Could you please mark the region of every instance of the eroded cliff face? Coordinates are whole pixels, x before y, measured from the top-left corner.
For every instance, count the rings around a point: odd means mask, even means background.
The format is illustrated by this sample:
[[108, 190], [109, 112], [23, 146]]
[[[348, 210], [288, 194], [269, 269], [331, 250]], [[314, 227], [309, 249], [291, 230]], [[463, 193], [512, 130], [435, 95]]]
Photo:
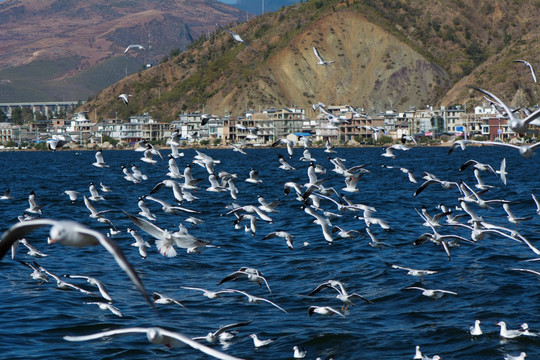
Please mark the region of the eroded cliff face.
[[[213, 109], [227, 109], [233, 113], [242, 111], [249, 107], [256, 109], [260, 107], [297, 105], [306, 108], [319, 101], [330, 104], [350, 104], [363, 107], [371, 111], [382, 111], [390, 107], [432, 104], [448, 85], [448, 77], [445, 71], [378, 26], [369, 22], [361, 15], [352, 11], [338, 11], [322, 18], [314, 23], [306, 30], [291, 39], [288, 45], [267, 60], [263, 66], [259, 66], [256, 76], [251, 76], [251, 81], [241, 87], [219, 92], [206, 103]], [[316, 47], [325, 60], [336, 60], [328, 66], [318, 65], [312, 47]]]

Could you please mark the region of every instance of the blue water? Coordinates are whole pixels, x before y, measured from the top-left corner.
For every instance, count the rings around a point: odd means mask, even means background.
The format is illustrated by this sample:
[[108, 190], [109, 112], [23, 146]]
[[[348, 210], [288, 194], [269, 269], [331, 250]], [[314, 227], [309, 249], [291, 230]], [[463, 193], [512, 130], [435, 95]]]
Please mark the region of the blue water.
[[[530, 191], [540, 196], [539, 155], [524, 160], [517, 152], [498, 148], [470, 148], [447, 155], [447, 148], [414, 148], [407, 152], [397, 152], [396, 160], [381, 157], [381, 148], [337, 149], [347, 166], [366, 164], [371, 172], [359, 180], [360, 193], [346, 195], [351, 200], [372, 206], [378, 210], [374, 215], [387, 221], [393, 229], [384, 231], [375, 224], [370, 229], [380, 240], [393, 245], [380, 250], [368, 246], [369, 238], [337, 239], [329, 246], [322, 236], [321, 227], [301, 209], [293, 193], [285, 196], [282, 187], [286, 181], [307, 182], [307, 164], [299, 161], [301, 149], [296, 149], [291, 164], [298, 168], [294, 173], [278, 169], [277, 153], [286, 155], [286, 149], [248, 149], [247, 157], [231, 150], [206, 150], [205, 153], [222, 162], [215, 169], [238, 174], [239, 204], [258, 204], [256, 195], [261, 194], [269, 201], [281, 198], [273, 224], [258, 221], [257, 235], [234, 229], [232, 215], [220, 216], [231, 201], [229, 193], [211, 193], [203, 190], [210, 185], [206, 179], [195, 194], [200, 200], [184, 206], [203, 212], [196, 216], [206, 221], [197, 227], [186, 224], [192, 234], [219, 247], [202, 249], [200, 254], [188, 254], [180, 248], [177, 257], [167, 258], [158, 253], [153, 245], [146, 259], [140, 257], [136, 248], [129, 246], [134, 240], [124, 230], [135, 226], [118, 210], [107, 215], [123, 233], [114, 237], [136, 269], [149, 293], [156, 291], [182, 301], [186, 309], [176, 305], [158, 305], [159, 317], [143, 299], [124, 273], [102, 247], [76, 249], [46, 243], [48, 229], [39, 229], [27, 235], [27, 240], [51, 256], [37, 260], [28, 256], [21, 245], [15, 260], [34, 261], [56, 274], [83, 274], [100, 278], [108, 287], [116, 306], [125, 314], [123, 318], [83, 303], [95, 299], [74, 291], [59, 291], [52, 282], [41, 285], [29, 277], [30, 270], [8, 256], [0, 261], [0, 359], [208, 358], [187, 346], [170, 349], [149, 343], [143, 334], [112, 337], [88, 342], [65, 342], [63, 335], [81, 335], [125, 327], [160, 326], [195, 338], [217, 330], [220, 325], [251, 320], [227, 349], [214, 345], [228, 354], [247, 359], [291, 359], [293, 346], [305, 347], [309, 360], [335, 354], [336, 359], [412, 359], [417, 344], [426, 355], [439, 354], [443, 359], [502, 359], [504, 354], [528, 353], [528, 359], [539, 358], [540, 338], [522, 338], [501, 343], [496, 322], [506, 321], [511, 329], [526, 321], [533, 330], [540, 331], [540, 284], [535, 276], [508, 270], [511, 266], [540, 270], [540, 264], [520, 262], [536, 256], [526, 245], [494, 235], [473, 245], [465, 244], [452, 249], [452, 260], [449, 261], [441, 248], [430, 243], [413, 247], [414, 240], [428, 229], [416, 213], [424, 204], [433, 215], [440, 201], [451, 208], [457, 205], [458, 191], [430, 186], [416, 198], [412, 196], [426, 170], [445, 180], [475, 182], [472, 169], [459, 172], [459, 168], [468, 158], [486, 162], [497, 168], [503, 158], [507, 158], [508, 185], [504, 186], [494, 174], [482, 173], [485, 183], [498, 186], [482, 196], [488, 200], [502, 198], [512, 201], [511, 207], [516, 216], [534, 216], [516, 229], [539, 247], [540, 216], [536, 214]], [[141, 154], [133, 151], [104, 151], [105, 160], [111, 167], [102, 170], [93, 166], [94, 152], [0, 152], [0, 192], [9, 186], [14, 200], [0, 202], [0, 229], [2, 232], [17, 222], [17, 218], [28, 206], [28, 193], [34, 191], [46, 217], [76, 220], [104, 233], [108, 227], [90, 218], [81, 198], [73, 205], [66, 195], [60, 195], [67, 188], [89, 195], [88, 184], [102, 182], [113, 187], [113, 192], [104, 194], [106, 201], [95, 203], [98, 210], [121, 209], [137, 214], [137, 197], [147, 194], [167, 173], [167, 161], [152, 166], [139, 160]], [[350, 292], [358, 292], [375, 303], [365, 304], [361, 299], [344, 311], [345, 317], [308, 315], [309, 305], [326, 305], [341, 309], [341, 303], [330, 288], [308, 298], [306, 294], [328, 279], [340, 280]], [[208, 300], [201, 293], [182, 289], [180, 286], [195, 286], [213, 290], [230, 287], [269, 299], [288, 310], [287, 314], [266, 303], [251, 304], [241, 295], [225, 295], [220, 299]], [[217, 285], [227, 275], [243, 266], [258, 268], [267, 279], [273, 292], [244, 280]], [[487, 210], [470, 205], [486, 221], [515, 229], [499, 204]], [[165, 215], [156, 203], [146, 202], [158, 219], [155, 224], [174, 231], [187, 215]], [[340, 189], [345, 186], [343, 178], [331, 171], [332, 167], [321, 149], [312, 149], [312, 155], [328, 170], [325, 185]], [[436, 270], [440, 273], [425, 278], [423, 283], [405, 273], [385, 266], [384, 261], [416, 268]], [[137, 185], [123, 179], [121, 165], [135, 163], [150, 179]], [[438, 300], [422, 296], [418, 290], [404, 290], [408, 285], [457, 291]], [[294, 250], [288, 250], [283, 239], [260, 240], [274, 229], [286, 230], [296, 236]], [[365, 223], [347, 213], [331, 222], [346, 229], [356, 229], [364, 233]], [[420, 181], [414, 185], [398, 170], [381, 168], [381, 164], [409, 167]], [[249, 334], [257, 333], [260, 338], [279, 338], [272, 345], [255, 350]], [[472, 339], [468, 327], [480, 318], [485, 335]], [[259, 170], [262, 185], [254, 185], [245, 182], [251, 167]], [[195, 155], [194, 150], [185, 150], [186, 157], [176, 160], [181, 170]], [[467, 231], [452, 227], [438, 228], [440, 232], [471, 236]], [[164, 188], [155, 195], [173, 203], [172, 190]], [[193, 165], [194, 177], [207, 177], [206, 169]], [[336, 206], [324, 200], [321, 204], [328, 211], [337, 212]], [[140, 230], [141, 235], [153, 244], [151, 237]]]

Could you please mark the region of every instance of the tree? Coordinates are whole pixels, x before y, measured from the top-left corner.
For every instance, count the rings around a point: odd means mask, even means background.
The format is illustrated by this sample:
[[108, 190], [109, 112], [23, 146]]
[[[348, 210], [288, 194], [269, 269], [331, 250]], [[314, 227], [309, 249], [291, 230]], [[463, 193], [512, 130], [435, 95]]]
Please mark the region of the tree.
[[31, 122], [33, 119], [33, 114], [31, 110], [27, 108], [23, 108], [17, 107], [12, 110], [12, 122], [17, 125], [21, 125], [25, 123]]
[[1, 110], [0, 111], [0, 122], [7, 122], [8, 118], [6, 114]]

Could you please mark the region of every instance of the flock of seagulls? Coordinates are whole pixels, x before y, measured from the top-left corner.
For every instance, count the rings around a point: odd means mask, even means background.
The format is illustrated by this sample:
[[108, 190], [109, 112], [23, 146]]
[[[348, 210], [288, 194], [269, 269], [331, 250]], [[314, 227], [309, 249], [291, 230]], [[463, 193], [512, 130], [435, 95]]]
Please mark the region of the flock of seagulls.
[[[491, 194], [512, 185], [504, 158], [499, 170], [472, 158], [456, 168], [464, 176], [450, 179], [431, 173], [426, 162], [420, 186], [416, 175], [400, 157], [411, 158], [417, 149], [405, 143], [414, 139], [405, 137], [366, 163], [353, 156], [345, 159], [329, 141], [323, 151], [312, 151], [309, 139], [278, 139], [272, 146], [286, 148], [275, 157], [262, 159], [238, 145], [222, 158], [216, 158], [198, 149], [190, 160], [178, 151], [180, 135], [176, 132], [167, 142], [171, 149], [165, 160], [161, 151], [145, 140], [134, 150], [144, 155], [127, 165], [113, 166], [101, 149], [95, 152], [95, 162], [87, 164], [90, 171], [116, 178], [112, 188], [91, 181], [87, 190], [54, 189], [55, 193], [67, 194], [66, 205], [75, 209], [71, 219], [54, 219], [54, 205], [44, 207], [32, 190], [27, 197], [28, 206], [17, 222], [8, 226], [0, 239], [0, 260], [11, 251], [12, 258], [26, 256], [14, 263], [32, 271], [29, 276], [43, 288], [51, 281], [59, 289], [80, 293], [81, 304], [94, 305], [116, 319], [112, 331], [110, 321], [95, 324], [93, 316], [83, 333], [102, 326], [104, 330], [82, 335], [66, 334], [62, 339], [69, 342], [99, 341], [108, 343], [118, 335], [145, 334], [151, 343], [169, 348], [185, 345], [217, 359], [232, 360], [242, 359], [229, 353], [242, 338], [253, 343], [253, 351], [262, 351], [286, 343], [292, 357], [300, 360], [310, 352], [291, 340], [292, 336], [277, 336], [265, 330], [265, 320], [273, 316], [323, 324], [317, 331], [323, 334], [339, 329], [348, 319], [360, 317], [387, 300], [374, 290], [351, 292], [339, 268], [323, 274], [314, 271], [296, 283], [298, 288], [286, 289], [253, 265], [247, 264], [215, 281], [215, 289], [205, 289], [198, 284], [206, 274], [200, 265], [205, 261], [208, 268], [217, 267], [215, 254], [222, 254], [233, 263], [242, 262], [240, 248], [255, 253], [261, 248], [274, 249], [278, 255], [262, 264], [274, 274], [294, 279], [305, 268], [285, 268], [279, 259], [301, 251], [316, 270], [317, 252], [330, 248], [336, 261], [355, 261], [345, 254], [363, 244], [362, 257], [373, 256], [380, 265], [373, 270], [392, 279], [399, 269], [413, 277], [411, 286], [389, 282], [387, 291], [394, 297], [408, 297], [411, 303], [423, 301], [410, 290], [418, 290], [430, 307], [452, 308], [452, 300], [473, 293], [474, 289], [447, 290], [432, 286], [444, 271], [424, 268], [422, 262], [400, 265], [393, 260], [406, 245], [437, 260], [438, 264], [451, 263], [456, 256], [470, 256], [461, 246], [480, 247], [494, 238], [507, 242], [530, 255], [540, 256], [540, 251], [525, 234], [540, 214], [540, 205], [533, 191], [530, 196], [532, 205], [525, 215], [515, 215], [512, 209], [517, 202], [508, 190], [506, 199], [491, 198]], [[51, 264], [62, 256], [50, 256], [40, 249], [39, 234], [45, 239], [44, 227], [49, 227], [47, 242], [77, 248], [100, 245], [114, 261], [114, 266], [102, 272], [104, 277], [119, 269], [137, 291], [148, 313], [130, 314], [133, 321], [165, 323], [167, 327], [180, 327], [181, 332], [158, 327], [122, 327], [129, 304], [94, 274], [58, 275], [37, 262]], [[196, 292], [203, 295], [200, 307], [206, 308], [206, 301], [241, 307], [247, 319], [225, 325], [218, 324], [205, 334], [196, 325], [169, 323], [163, 313], [198, 311], [190, 298]], [[372, 175], [377, 171], [394, 178], [394, 168], [407, 176], [395, 176], [392, 190], [411, 189], [406, 196], [392, 202], [402, 207], [401, 222], [390, 216], [387, 204], [373, 201], [364, 203], [365, 182], [381, 181]], [[490, 100], [502, 115], [508, 117], [510, 130], [525, 135], [530, 125], [538, 124], [540, 110], [524, 111], [523, 118], [492, 92], [472, 86]], [[151, 261], [180, 269], [186, 257], [198, 257], [199, 264], [179, 278], [154, 280], [148, 273], [159, 270], [144, 267]], [[459, 147], [466, 152], [468, 145], [491, 145], [514, 149], [524, 158], [530, 158], [540, 143], [515, 145], [487, 141], [459, 140], [448, 150], [448, 163], [452, 163], [452, 152]], [[499, 336], [503, 341], [538, 337], [525, 322], [517, 329], [508, 329], [506, 321], [498, 320]], [[460, 331], [475, 340], [485, 335], [479, 319], [472, 326], [462, 323]], [[160, 291], [148, 291], [148, 284], [170, 288], [166, 282], [176, 282], [181, 301]], [[322, 103], [315, 105], [336, 128], [350, 120], [330, 113]], [[259, 55], [240, 35], [215, 24], [237, 41]], [[417, 201], [421, 198], [428, 204], [419, 210], [407, 208], [403, 200]], [[318, 65], [327, 67], [336, 61], [327, 59], [313, 46]], [[440, 360], [440, 355], [426, 356], [420, 349], [418, 344], [413, 359]], [[539, 276], [540, 271], [516, 266], [505, 270]], [[9, 190], [0, 199], [8, 205], [18, 203]], [[107, 204], [112, 194], [122, 198], [121, 207]], [[385, 132], [383, 128], [369, 127], [375, 139]], [[518, 355], [504, 354], [505, 359], [525, 359], [526, 351]], [[131, 94], [123, 93], [117, 96], [128, 106]], [[19, 244], [29, 249], [26, 254], [15, 255]], [[145, 49], [140, 45], [129, 45], [124, 52]], [[250, 132], [247, 139], [256, 137], [257, 128], [242, 128]], [[220, 224], [199, 232], [199, 228], [213, 221]], [[530, 62], [515, 60], [528, 66], [536, 83], [536, 77]], [[235, 352], [245, 359], [257, 353]], [[126, 246], [119, 241], [125, 238], [136, 240]], [[89, 254], [81, 250], [75, 263]], [[428, 251], [427, 242], [442, 250]], [[452, 201], [452, 205], [440, 203], [439, 197]], [[187, 163], [181, 172], [177, 159]], [[266, 201], [279, 192], [283, 198]], [[303, 145], [301, 157], [294, 148]], [[376, 192], [390, 191], [373, 185]], [[281, 175], [271, 177], [269, 168]], [[282, 243], [267, 241], [279, 237]], [[411, 342], [422, 339], [412, 335]], [[475, 184], [466, 183], [474, 176]], [[138, 249], [136, 256], [127, 252]], [[223, 307], [216, 318], [228, 309]], [[333, 352], [325, 358], [334, 359]], [[182, 262], [172, 262], [177, 256]], [[158, 182], [148, 183], [159, 176]]]
[[[464, 296], [464, 291], [435, 287], [430, 279], [441, 275], [441, 270], [410, 267], [390, 259], [404, 244], [391, 235], [400, 226], [379, 211], [380, 204], [361, 202], [365, 182], [372, 181], [375, 170], [396, 178], [396, 186], [410, 189], [409, 198], [435, 201], [442, 194], [455, 193], [455, 205], [433, 204], [411, 212], [409, 221], [430, 229], [410, 240], [409, 247], [430, 242], [441, 248], [446, 256], [433, 252], [440, 262], [453, 261], [450, 252], [460, 252], [459, 245], [480, 246], [488, 235], [506, 240], [537, 256], [540, 252], [524, 235], [522, 227], [534, 222], [540, 213], [537, 198], [531, 193], [532, 215], [515, 215], [511, 210], [516, 204], [512, 199], [490, 199], [490, 193], [512, 185], [511, 176], [504, 185], [502, 172], [507, 176], [506, 163], [497, 171], [491, 164], [470, 159], [454, 167], [462, 175], [461, 179], [441, 179], [426, 171], [423, 176], [424, 182], [418, 186], [414, 172], [405, 167], [399, 156], [381, 156], [370, 161], [383, 164], [359, 163], [354, 157], [342, 158], [340, 149], [331, 148], [332, 152], [316, 150], [305, 162], [305, 150], [312, 150], [306, 140], [301, 154], [283, 138], [274, 144], [285, 148], [272, 151], [277, 157], [267, 163], [281, 178], [269, 178], [268, 169], [251, 167], [243, 176], [226, 165], [232, 158], [239, 163], [249, 162], [254, 154], [248, 150], [245, 154], [231, 150], [227, 160], [214, 158], [204, 151], [196, 150], [190, 163], [181, 172], [172, 153], [165, 156], [157, 149], [140, 144], [156, 157], [156, 165], [144, 163], [118, 166], [106, 160], [108, 154], [100, 150], [95, 152], [95, 162], [87, 164], [93, 171], [118, 176], [113, 186], [89, 184], [88, 190], [64, 190], [58, 201], [88, 213], [76, 221], [47, 218], [50, 206], [43, 206], [34, 192], [30, 193], [24, 215], [6, 230], [0, 241], [0, 259], [11, 250], [14, 258], [18, 243], [28, 248], [26, 256], [36, 260], [18, 261], [31, 271], [30, 277], [39, 284], [55, 283], [58, 288], [79, 292], [83, 298], [82, 304], [92, 305], [120, 319], [127, 318], [121, 299], [105, 285], [106, 281], [91, 274], [57, 275], [37, 262], [52, 261], [33, 236], [41, 227], [50, 227], [48, 242], [77, 248], [98, 245], [104, 247], [156, 315], [165, 311], [192, 311], [186, 300], [198, 293], [210, 301], [251, 304], [271, 316], [273, 310], [286, 316], [302, 316], [284, 297], [301, 297], [305, 299], [304, 316], [316, 319], [333, 318], [326, 326], [340, 326], [336, 319], [345, 319], [376, 306], [381, 298], [372, 292], [351, 291], [343, 280], [336, 277], [305, 285], [298, 295], [286, 295], [273, 289], [274, 282], [258, 268], [243, 266], [216, 280], [215, 289], [199, 287], [196, 282], [178, 281], [178, 289], [183, 291], [184, 299], [170, 297], [159, 289], [148, 291], [148, 280], [138, 275], [148, 259], [157, 257], [172, 258], [180, 256], [179, 250], [202, 257], [225, 251], [233, 251], [224, 239], [213, 239], [216, 234], [231, 233], [245, 229], [251, 238], [261, 239], [261, 246], [292, 252], [304, 251], [316, 244], [339, 248], [361, 243], [386, 257], [379, 271], [387, 273], [402, 271], [412, 277], [412, 284], [401, 288], [403, 295], [417, 289], [421, 294], [438, 302], [451, 304], [453, 298]], [[126, 327], [83, 335], [66, 334], [64, 339], [70, 341], [91, 341], [128, 334], [145, 333], [151, 343], [174, 347], [182, 343], [218, 359], [239, 359], [226, 353], [243, 337], [251, 338], [255, 349], [271, 348], [288, 340], [279, 335], [270, 338], [254, 317], [243, 321], [220, 326], [203, 336], [196, 336], [198, 332], [183, 326], [181, 332], [165, 330], [161, 327]], [[204, 199], [229, 205], [216, 210], [221, 223], [230, 221], [230, 228], [207, 233], [191, 234], [212, 219], [210, 208], [198, 206]], [[536, 334], [525, 324], [518, 330], [507, 329], [505, 321], [498, 321], [502, 339], [534, 338]], [[148, 189], [133, 200], [125, 199], [124, 206], [111, 208], [107, 204], [112, 194], [120, 194], [123, 189]], [[280, 213], [297, 210], [295, 215], [306, 224], [299, 227], [284, 228]], [[465, 325], [463, 331], [477, 338], [484, 335], [479, 319], [469, 328]], [[281, 186], [282, 198], [267, 200], [260, 191]], [[499, 207], [508, 215], [495, 222], [485, 220], [494, 207]], [[307, 352], [298, 344], [291, 343], [293, 358], [304, 358]], [[534, 269], [516, 266], [507, 270], [540, 276]], [[10, 191], [1, 199], [7, 204], [16, 203]], [[123, 237], [135, 239], [124, 247], [116, 242]], [[138, 250], [139, 263], [129, 252], [132, 246]], [[421, 353], [419, 359], [440, 359], [440, 354], [429, 357]], [[479, 179], [479, 173], [492, 174], [483, 181]], [[412, 147], [404, 151], [410, 154], [420, 150]], [[466, 184], [469, 178], [477, 179], [475, 185]], [[171, 220], [177, 223], [177, 230], [170, 227]], [[243, 327], [253, 331], [242, 336]], [[304, 228], [309, 228], [310, 236], [303, 235]], [[109, 232], [105, 235], [99, 230], [109, 227]], [[508, 359], [523, 357], [506, 354]], [[272, 239], [283, 239], [282, 245]], [[406, 176], [397, 176], [402, 171]]]

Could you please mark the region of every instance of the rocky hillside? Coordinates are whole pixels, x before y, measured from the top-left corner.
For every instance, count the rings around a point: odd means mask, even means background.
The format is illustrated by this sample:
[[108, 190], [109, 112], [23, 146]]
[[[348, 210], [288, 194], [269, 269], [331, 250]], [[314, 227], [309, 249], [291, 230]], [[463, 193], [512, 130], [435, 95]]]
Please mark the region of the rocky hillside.
[[[7, 0], [0, 3], [0, 102], [31, 100], [70, 100], [83, 99], [130, 74], [138, 71], [149, 63], [157, 63], [174, 49], [184, 50], [187, 45], [202, 34], [213, 30], [217, 21], [224, 24], [240, 22], [246, 18], [244, 12], [215, 0], [162, 0], [158, 1], [136, 0], [39, 0]], [[130, 44], [140, 44], [145, 47], [145, 51], [134, 51], [124, 55], [124, 49]]]
[[[225, 113], [236, 115], [249, 108], [257, 109], [272, 106], [299, 106], [307, 108], [317, 101], [333, 104], [348, 103], [375, 112], [390, 108], [404, 109], [409, 106], [473, 104], [482, 98], [465, 86], [471, 84], [489, 89], [515, 105], [528, 105], [537, 103], [537, 91], [527, 68], [512, 61], [521, 58], [529, 60], [534, 65], [540, 51], [539, 27], [533, 15], [538, 13], [540, 3], [514, 0], [420, 0], [416, 1], [340, 0], [310, 0], [253, 19], [231, 29], [243, 37], [259, 54], [254, 53], [225, 32], [218, 30], [197, 40], [184, 52], [155, 68], [130, 76], [98, 94], [85, 108], [103, 117], [149, 112], [163, 120], [173, 120], [181, 110], [204, 110], [221, 115]], [[317, 65], [312, 46], [316, 46], [326, 59], [337, 61], [326, 67]], [[121, 105], [116, 96], [124, 91], [133, 95], [129, 106]]]

